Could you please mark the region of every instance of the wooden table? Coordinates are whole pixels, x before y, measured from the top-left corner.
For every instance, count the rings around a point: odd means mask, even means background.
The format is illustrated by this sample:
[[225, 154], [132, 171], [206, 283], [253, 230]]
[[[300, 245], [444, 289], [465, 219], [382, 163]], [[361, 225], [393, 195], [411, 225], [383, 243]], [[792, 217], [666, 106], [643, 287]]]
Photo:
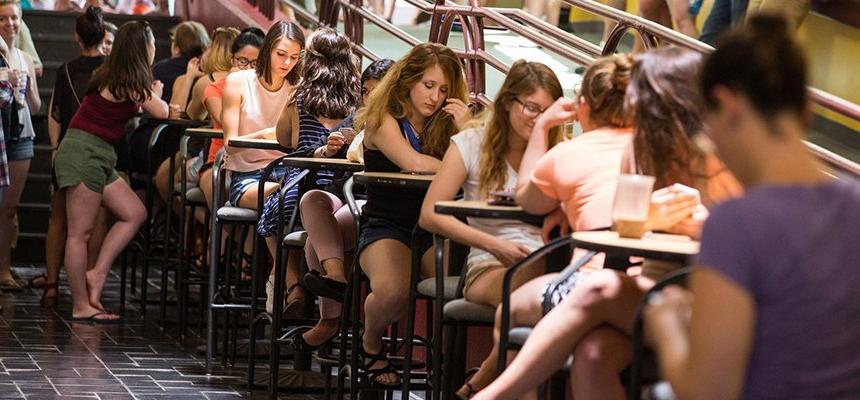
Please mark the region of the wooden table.
[[223, 129], [205, 128], [190, 128], [186, 130], [186, 134], [198, 137], [215, 138], [215, 139], [223, 137]]
[[423, 175], [403, 173], [373, 172], [362, 172], [354, 174], [354, 179], [356, 183], [365, 184], [377, 184], [413, 188], [424, 189], [428, 188], [435, 175]]
[[487, 201], [481, 200], [462, 200], [458, 201], [440, 201], [435, 204], [435, 211], [440, 214], [451, 215], [459, 218], [472, 217], [480, 218], [503, 219], [516, 220], [540, 226], [543, 221], [543, 217], [525, 212], [521, 206], [495, 205], [490, 205]]
[[356, 172], [362, 171], [364, 169], [364, 165], [360, 163], [350, 161], [345, 159], [335, 158], [320, 158], [298, 157], [290, 157], [283, 160], [283, 164], [288, 166], [312, 170], [328, 170], [333, 171]]
[[209, 124], [208, 121], [185, 119], [177, 119], [145, 118], [144, 120], [145, 122], [158, 125], [163, 124], [174, 126], [180, 126], [189, 128], [196, 127], [201, 127]]
[[235, 138], [228, 141], [228, 146], [236, 148], [256, 149], [269, 150], [274, 150], [286, 152], [291, 150], [281, 145], [276, 139], [248, 138]]
[[699, 242], [682, 235], [648, 233], [641, 239], [619, 237], [618, 232], [610, 231], [585, 231], [572, 233], [573, 245], [576, 247], [626, 257], [635, 256], [671, 262], [678, 262], [685, 263], [699, 252]]

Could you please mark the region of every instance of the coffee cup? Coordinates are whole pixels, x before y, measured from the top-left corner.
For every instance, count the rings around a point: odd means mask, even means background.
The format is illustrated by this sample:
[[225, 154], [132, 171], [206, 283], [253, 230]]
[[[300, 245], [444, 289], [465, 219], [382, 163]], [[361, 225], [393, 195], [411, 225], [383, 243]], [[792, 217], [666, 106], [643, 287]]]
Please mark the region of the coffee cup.
[[619, 176], [613, 207], [613, 228], [621, 237], [634, 238], [642, 238], [646, 232], [646, 223], [650, 207], [651, 195], [655, 180], [652, 176], [629, 174], [623, 174]]

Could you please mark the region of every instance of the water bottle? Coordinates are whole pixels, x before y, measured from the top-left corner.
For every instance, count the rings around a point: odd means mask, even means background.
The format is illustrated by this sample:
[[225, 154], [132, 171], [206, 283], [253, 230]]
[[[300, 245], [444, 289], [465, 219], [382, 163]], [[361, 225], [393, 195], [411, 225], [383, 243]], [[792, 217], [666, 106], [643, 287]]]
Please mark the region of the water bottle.
[[22, 70], [16, 70], [12, 72], [17, 75], [17, 81], [16, 86], [14, 90], [14, 94], [15, 98], [19, 105], [25, 106], [27, 101], [26, 96], [28, 74]]

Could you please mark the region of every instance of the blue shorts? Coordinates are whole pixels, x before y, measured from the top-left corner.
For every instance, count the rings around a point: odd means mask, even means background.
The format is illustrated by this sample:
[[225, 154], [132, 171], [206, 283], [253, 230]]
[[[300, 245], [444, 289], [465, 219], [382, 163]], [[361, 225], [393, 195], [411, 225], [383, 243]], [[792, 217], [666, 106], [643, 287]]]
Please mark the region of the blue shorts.
[[[231, 182], [229, 196], [229, 202], [234, 206], [238, 206], [238, 203], [246, 191], [250, 189], [253, 185], [257, 185], [262, 175], [263, 170], [253, 170], [255, 171], [241, 172], [231, 171]], [[274, 169], [270, 175], [268, 181], [271, 182], [281, 182], [287, 171], [287, 167], [283, 166], [279, 166]]]
[[19, 138], [19, 139], [5, 142], [6, 145], [7, 161], [16, 161], [32, 159], [34, 156], [34, 138]]
[[406, 247], [411, 248], [413, 239], [417, 240], [418, 252], [422, 255], [433, 246], [433, 235], [421, 229], [416, 230], [414, 224], [411, 228], [387, 219], [364, 216], [361, 216], [360, 229], [356, 254], [357, 256], [372, 243], [384, 239], [393, 239], [403, 243]]

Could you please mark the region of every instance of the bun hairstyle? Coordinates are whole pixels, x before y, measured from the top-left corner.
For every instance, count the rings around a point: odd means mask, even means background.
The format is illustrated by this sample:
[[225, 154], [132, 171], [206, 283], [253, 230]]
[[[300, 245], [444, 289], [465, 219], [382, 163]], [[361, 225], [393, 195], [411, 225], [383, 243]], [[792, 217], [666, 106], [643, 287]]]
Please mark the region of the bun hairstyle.
[[80, 39], [85, 48], [89, 49], [96, 46], [100, 45], [105, 35], [106, 29], [102, 9], [94, 6], [88, 6], [84, 13], [77, 17], [76, 22], [76, 34]]
[[634, 63], [633, 57], [628, 54], [620, 54], [600, 58], [596, 60], [589, 66], [584, 75], [578, 96], [585, 99], [590, 108], [589, 117], [593, 123], [598, 126], [627, 127], [631, 123], [629, 115], [624, 111], [624, 101], [627, 87], [629, 83]]
[[789, 112], [804, 116], [808, 109], [807, 70], [804, 52], [793, 37], [788, 21], [781, 15], [764, 13], [750, 17], [744, 26], [725, 35], [718, 42], [716, 50], [705, 61], [699, 80], [700, 89], [706, 105], [713, 110], [720, 106], [712, 95], [716, 86], [724, 86], [747, 97], [752, 105], [760, 115], [767, 119], [784, 112]]
[[310, 35], [301, 66], [301, 80], [296, 89], [294, 98], [301, 99], [303, 109], [309, 114], [331, 119], [342, 119], [352, 114], [361, 103], [361, 82], [359, 76], [358, 60], [353, 50], [352, 45], [346, 36], [330, 28], [320, 28]]
[[260, 49], [263, 44], [265, 33], [259, 28], [253, 27], [249, 27], [242, 30], [234, 40], [231, 46], [231, 54], [237, 54], [240, 50], [246, 46], [250, 46]]

